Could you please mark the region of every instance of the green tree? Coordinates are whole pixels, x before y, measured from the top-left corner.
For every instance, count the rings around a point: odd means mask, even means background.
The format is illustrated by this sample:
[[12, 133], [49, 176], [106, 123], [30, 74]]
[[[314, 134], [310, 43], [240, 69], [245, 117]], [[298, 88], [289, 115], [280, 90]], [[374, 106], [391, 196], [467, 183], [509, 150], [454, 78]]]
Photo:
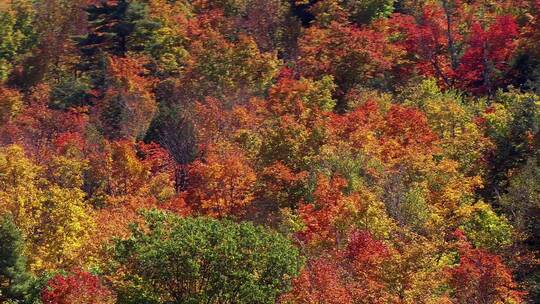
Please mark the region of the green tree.
[[540, 231], [536, 228], [540, 226], [540, 167], [537, 159], [531, 157], [524, 166], [515, 172], [509, 179], [509, 186], [506, 193], [501, 196], [499, 202], [503, 209], [510, 218], [515, 226], [520, 232], [524, 233], [526, 238], [529, 238], [531, 244], [540, 244]]
[[20, 57], [31, 49], [35, 44], [37, 40], [35, 31], [33, 29], [32, 23], [35, 13], [30, 2], [26, 0], [16, 0], [11, 2], [7, 9], [3, 10], [0, 7], [0, 81], [5, 80], [9, 74], [13, 65]]
[[489, 205], [480, 201], [471, 206], [462, 206], [459, 212], [466, 216], [466, 219], [460, 227], [464, 232], [473, 245], [479, 248], [487, 249], [493, 251], [501, 250], [509, 247], [513, 242], [512, 234], [513, 228], [505, 217], [496, 214]]
[[373, 20], [380, 17], [386, 17], [390, 15], [393, 11], [394, 0], [344, 0], [344, 5], [350, 15], [350, 19], [354, 22], [358, 24], [369, 24]]
[[483, 117], [486, 121], [487, 128], [486, 129], [487, 134], [494, 143], [496, 147], [496, 151], [488, 159], [487, 193], [488, 197], [496, 197], [505, 191], [508, 184], [508, 178], [511, 171], [523, 166], [529, 158], [533, 156], [535, 149], [533, 139], [540, 134], [540, 97], [533, 93], [522, 93], [517, 90], [512, 90], [508, 92], [498, 92], [496, 98], [497, 102], [492, 104], [485, 112]]
[[130, 20], [129, 11], [130, 1], [126, 0], [116, 1], [117, 2], [106, 1], [102, 1], [98, 4], [92, 4], [85, 9], [88, 15], [89, 27], [89, 33], [85, 36], [80, 38], [79, 46], [83, 55], [91, 57], [102, 51], [106, 51], [118, 56], [124, 56], [128, 50], [128, 37], [134, 33], [135, 29], [134, 20]]
[[3, 303], [9, 299], [13, 300], [22, 298], [30, 280], [30, 276], [27, 270], [26, 258], [23, 253], [24, 249], [24, 243], [22, 234], [15, 224], [12, 217], [8, 215], [5, 215], [0, 218], [0, 301]]
[[104, 71], [107, 65], [106, 59], [107, 55], [123, 57], [127, 55], [128, 51], [143, 51], [145, 47], [145, 41], [152, 40], [146, 35], [151, 35], [159, 27], [159, 23], [154, 22], [148, 19], [147, 5], [143, 2], [127, 0], [113, 1], [102, 0], [97, 4], [91, 4], [85, 9], [89, 23], [88, 34], [84, 36], [76, 38], [78, 46], [82, 54], [82, 60], [79, 67], [82, 71], [89, 71], [95, 85], [103, 85], [105, 80]]
[[169, 213], [157, 211], [144, 212], [144, 225], [133, 224], [130, 238], [115, 241], [114, 252], [113, 274], [123, 274], [116, 285], [120, 303], [274, 303], [278, 295], [288, 289], [291, 281], [299, 272], [302, 262], [298, 249], [293, 246], [292, 242], [279, 234], [249, 223], [237, 223], [227, 220], [218, 220], [206, 218], [181, 218]]

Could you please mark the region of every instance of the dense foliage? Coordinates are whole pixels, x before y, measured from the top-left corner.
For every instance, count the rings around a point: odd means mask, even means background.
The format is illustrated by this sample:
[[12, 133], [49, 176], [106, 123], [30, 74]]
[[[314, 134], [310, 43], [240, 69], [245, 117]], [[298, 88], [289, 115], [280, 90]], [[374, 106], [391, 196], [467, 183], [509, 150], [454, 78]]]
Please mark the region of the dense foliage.
[[528, 0], [123, 0], [0, 0], [0, 302], [37, 304], [168, 303], [304, 303], [338, 304], [420, 303], [488, 304], [539, 303], [540, 297], [540, 1]]
[[275, 232], [271, 232], [248, 223], [237, 224], [227, 220], [221, 221], [203, 218], [180, 218], [174, 215], [154, 211], [146, 213], [144, 226], [133, 226], [130, 238], [116, 241], [113, 258], [120, 269], [114, 269], [113, 274], [121, 276], [118, 283], [119, 299], [123, 303], [273, 303], [280, 293], [286, 291], [292, 278], [296, 276], [302, 263], [298, 250], [289, 240]]

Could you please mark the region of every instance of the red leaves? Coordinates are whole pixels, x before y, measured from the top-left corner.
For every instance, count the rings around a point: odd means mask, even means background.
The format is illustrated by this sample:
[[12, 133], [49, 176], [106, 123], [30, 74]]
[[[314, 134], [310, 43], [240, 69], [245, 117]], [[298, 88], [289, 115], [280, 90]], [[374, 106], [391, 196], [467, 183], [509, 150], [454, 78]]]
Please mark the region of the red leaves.
[[421, 16], [416, 19], [412, 16], [395, 14], [392, 18], [391, 22], [400, 38], [400, 43], [409, 53], [409, 59], [420, 74], [437, 78], [445, 87], [457, 86], [475, 93], [493, 93], [495, 88], [505, 83], [500, 83], [504, 76], [510, 69], [510, 61], [516, 49], [516, 42], [519, 34], [519, 30], [514, 18], [508, 15], [494, 17], [491, 25], [486, 25], [485, 21], [478, 18], [472, 20], [463, 10], [460, 3], [452, 3], [445, 0], [446, 6], [429, 5], [425, 6]]
[[1, 140], [5, 143], [16, 143], [22, 145], [28, 153], [35, 155], [41, 161], [51, 156], [53, 151], [63, 150], [67, 144], [80, 148], [85, 145], [85, 141], [82, 139], [89, 121], [85, 108], [75, 108], [68, 111], [59, 111], [53, 110], [48, 107], [48, 88], [44, 86], [35, 87], [33, 94], [29, 96], [26, 106], [19, 112], [16, 118], [5, 124], [0, 126], [0, 132]]
[[306, 267], [300, 275], [293, 283], [293, 290], [282, 298], [282, 302], [287, 303], [291, 302], [301, 304], [321, 303], [330, 304], [345, 304], [352, 303], [352, 299], [347, 288], [342, 279], [343, 272], [337, 265], [327, 258], [320, 258], [307, 263]]
[[453, 73], [448, 51], [448, 34], [453, 35], [454, 27], [448, 31], [447, 23], [445, 25], [444, 12], [440, 7], [433, 5], [425, 5], [418, 22], [413, 16], [395, 14], [392, 19], [392, 22], [400, 34], [404, 36], [401, 43], [410, 55], [410, 59], [416, 62], [415, 68], [423, 75], [436, 77], [448, 86], [450, 84], [448, 78], [452, 77]]
[[506, 303], [510, 301], [520, 303], [523, 293], [517, 290], [517, 286], [513, 279], [512, 274], [509, 268], [505, 266], [500, 256], [489, 253], [481, 249], [474, 249], [468, 244], [462, 243], [459, 250], [460, 258], [458, 266], [450, 269], [450, 283], [454, 290], [454, 296], [457, 302], [466, 304], [487, 303]]
[[457, 72], [459, 78], [462, 86], [466, 88], [470, 88], [474, 93], [491, 93], [498, 83], [503, 80], [502, 75], [509, 70], [509, 61], [516, 48], [516, 39], [519, 33], [516, 22], [512, 16], [506, 15], [498, 17], [486, 30], [479, 22], [475, 22], [472, 26], [467, 49], [461, 59], [461, 63]]
[[284, 302], [290, 301], [297, 303], [387, 303], [388, 295], [385, 290], [385, 286], [380, 266], [390, 255], [388, 250], [384, 244], [376, 239], [367, 231], [353, 231], [349, 237], [349, 243], [345, 249], [336, 251], [331, 254], [309, 261], [301, 275], [293, 282], [293, 290], [283, 298]]
[[357, 231], [352, 232], [349, 236], [349, 240], [345, 252], [345, 256], [356, 263], [362, 264], [366, 266], [376, 264], [380, 259], [390, 256], [387, 247], [380, 241], [373, 239], [373, 236], [369, 232], [365, 231]]
[[78, 269], [67, 275], [57, 275], [48, 281], [41, 293], [41, 299], [44, 304], [101, 304], [114, 303], [115, 301], [113, 294], [108, 288], [101, 283], [99, 277]]
[[136, 148], [137, 148], [137, 152], [141, 159], [143, 163], [149, 167], [152, 174], [156, 174], [161, 172], [165, 172], [170, 174], [174, 174], [174, 169], [175, 164], [174, 160], [167, 150], [162, 147], [158, 144], [153, 142], [150, 143], [138, 142]]

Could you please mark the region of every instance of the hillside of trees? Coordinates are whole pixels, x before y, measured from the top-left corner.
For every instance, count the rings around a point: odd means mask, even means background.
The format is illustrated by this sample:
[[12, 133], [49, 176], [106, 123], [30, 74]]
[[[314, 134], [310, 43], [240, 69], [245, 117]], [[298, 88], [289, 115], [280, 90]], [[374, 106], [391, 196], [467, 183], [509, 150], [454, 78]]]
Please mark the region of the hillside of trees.
[[0, 0], [0, 303], [13, 304], [491, 304], [540, 303], [540, 0]]

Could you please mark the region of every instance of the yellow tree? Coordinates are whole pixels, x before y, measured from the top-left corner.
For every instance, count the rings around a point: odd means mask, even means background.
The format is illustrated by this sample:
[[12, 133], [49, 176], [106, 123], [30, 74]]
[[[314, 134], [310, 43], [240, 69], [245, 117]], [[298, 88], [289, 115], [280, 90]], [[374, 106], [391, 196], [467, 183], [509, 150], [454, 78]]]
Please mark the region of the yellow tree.
[[49, 164], [56, 167], [57, 172], [65, 172], [67, 177], [79, 176], [73, 183], [56, 183], [53, 178], [47, 180], [44, 168], [38, 166], [25, 156], [24, 150], [18, 146], [8, 146], [0, 150], [0, 214], [11, 213], [17, 225], [22, 229], [27, 245], [26, 252], [29, 257], [31, 268], [37, 271], [54, 269], [83, 262], [80, 258], [80, 251], [88, 238], [94, 225], [92, 220], [91, 211], [85, 204], [83, 191], [78, 187], [82, 170], [71, 172], [82, 166], [71, 166], [63, 160], [56, 158]]

